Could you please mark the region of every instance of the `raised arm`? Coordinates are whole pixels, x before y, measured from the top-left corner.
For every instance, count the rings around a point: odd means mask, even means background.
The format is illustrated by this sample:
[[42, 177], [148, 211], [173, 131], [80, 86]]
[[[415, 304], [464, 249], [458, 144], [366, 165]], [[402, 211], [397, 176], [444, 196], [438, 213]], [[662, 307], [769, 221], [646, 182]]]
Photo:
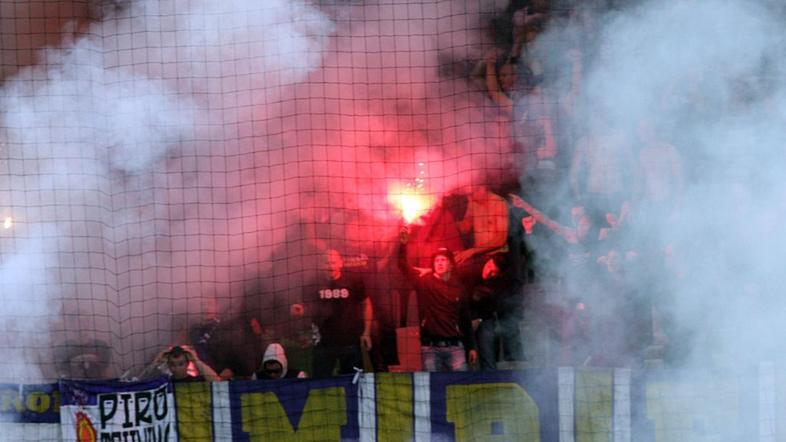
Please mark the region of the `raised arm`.
[[418, 270], [407, 261], [407, 246], [409, 239], [409, 228], [405, 226], [400, 229], [399, 238], [400, 243], [398, 253], [398, 266], [403, 275], [409, 279], [414, 281], [418, 278], [419, 274]]
[[162, 365], [166, 363], [166, 352], [169, 350], [161, 350], [156, 356], [153, 361], [149, 365], [145, 367], [138, 377], [140, 379], [147, 379], [156, 376], [160, 376], [165, 373], [161, 370]]
[[186, 351], [188, 361], [193, 363], [199, 373], [208, 381], [214, 382], [215, 381], [220, 381], [221, 379], [217, 373], [209, 366], [201, 360], [191, 346], [181, 346]]
[[373, 308], [372, 303], [370, 297], [366, 297], [366, 298], [363, 302], [363, 314], [364, 328], [363, 332], [361, 336], [361, 346], [367, 350], [370, 350], [372, 347], [371, 330], [373, 318]]
[[497, 53], [496, 49], [489, 52], [486, 57], [486, 86], [489, 97], [509, 115], [512, 115], [513, 111], [513, 101], [502, 91], [497, 74]]
[[577, 244], [579, 241], [578, 235], [574, 229], [563, 226], [550, 218], [541, 212], [517, 195], [513, 194], [509, 195], [514, 206], [522, 209], [535, 218], [537, 222], [541, 223], [571, 244]]

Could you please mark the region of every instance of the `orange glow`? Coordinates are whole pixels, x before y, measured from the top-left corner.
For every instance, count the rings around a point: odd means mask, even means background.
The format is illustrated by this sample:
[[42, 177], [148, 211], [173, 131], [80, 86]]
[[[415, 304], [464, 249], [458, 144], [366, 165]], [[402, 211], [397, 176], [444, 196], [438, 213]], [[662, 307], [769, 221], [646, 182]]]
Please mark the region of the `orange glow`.
[[402, 217], [407, 224], [411, 224], [419, 218], [427, 213], [433, 204], [433, 197], [420, 193], [420, 191], [409, 186], [392, 190], [389, 194], [388, 198], [389, 202], [395, 206], [399, 210]]

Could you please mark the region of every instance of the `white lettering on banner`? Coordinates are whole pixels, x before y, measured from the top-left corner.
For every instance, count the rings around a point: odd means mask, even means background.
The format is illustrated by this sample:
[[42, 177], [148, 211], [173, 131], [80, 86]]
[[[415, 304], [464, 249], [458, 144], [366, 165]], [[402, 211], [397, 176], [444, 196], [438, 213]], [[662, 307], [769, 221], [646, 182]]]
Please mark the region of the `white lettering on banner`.
[[349, 290], [345, 288], [340, 289], [325, 289], [319, 290], [320, 299], [345, 299], [349, 297]]

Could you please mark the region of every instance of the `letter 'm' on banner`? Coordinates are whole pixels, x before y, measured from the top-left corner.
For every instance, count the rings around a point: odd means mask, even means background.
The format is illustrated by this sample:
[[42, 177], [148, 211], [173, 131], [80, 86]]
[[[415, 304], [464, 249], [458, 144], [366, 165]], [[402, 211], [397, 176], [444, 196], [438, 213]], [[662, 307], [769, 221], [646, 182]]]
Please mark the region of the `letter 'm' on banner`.
[[242, 429], [249, 434], [250, 441], [261, 441], [274, 440], [282, 442], [289, 441], [295, 441], [302, 442], [324, 440], [341, 440], [341, 427], [347, 423], [345, 392], [343, 388], [338, 387], [311, 390], [296, 429], [290, 424], [290, 420], [276, 395], [271, 392], [242, 394], [241, 399]]

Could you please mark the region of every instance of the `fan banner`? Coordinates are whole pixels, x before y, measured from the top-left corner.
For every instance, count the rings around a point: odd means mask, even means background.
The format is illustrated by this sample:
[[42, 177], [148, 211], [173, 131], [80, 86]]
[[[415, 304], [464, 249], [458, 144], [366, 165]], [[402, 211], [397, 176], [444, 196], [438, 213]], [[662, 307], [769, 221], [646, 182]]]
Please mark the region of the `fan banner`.
[[172, 385], [165, 377], [150, 381], [134, 383], [114, 381], [110, 382], [68, 381], [60, 381], [60, 390], [62, 397], [60, 416], [63, 441], [72, 442], [152, 441], [159, 442], [174, 442], [178, 440], [177, 433], [175, 403]]
[[0, 384], [0, 422], [35, 423], [59, 423], [60, 419], [59, 413], [60, 395], [57, 382], [48, 384], [32, 384], [28, 385], [10, 384]]

